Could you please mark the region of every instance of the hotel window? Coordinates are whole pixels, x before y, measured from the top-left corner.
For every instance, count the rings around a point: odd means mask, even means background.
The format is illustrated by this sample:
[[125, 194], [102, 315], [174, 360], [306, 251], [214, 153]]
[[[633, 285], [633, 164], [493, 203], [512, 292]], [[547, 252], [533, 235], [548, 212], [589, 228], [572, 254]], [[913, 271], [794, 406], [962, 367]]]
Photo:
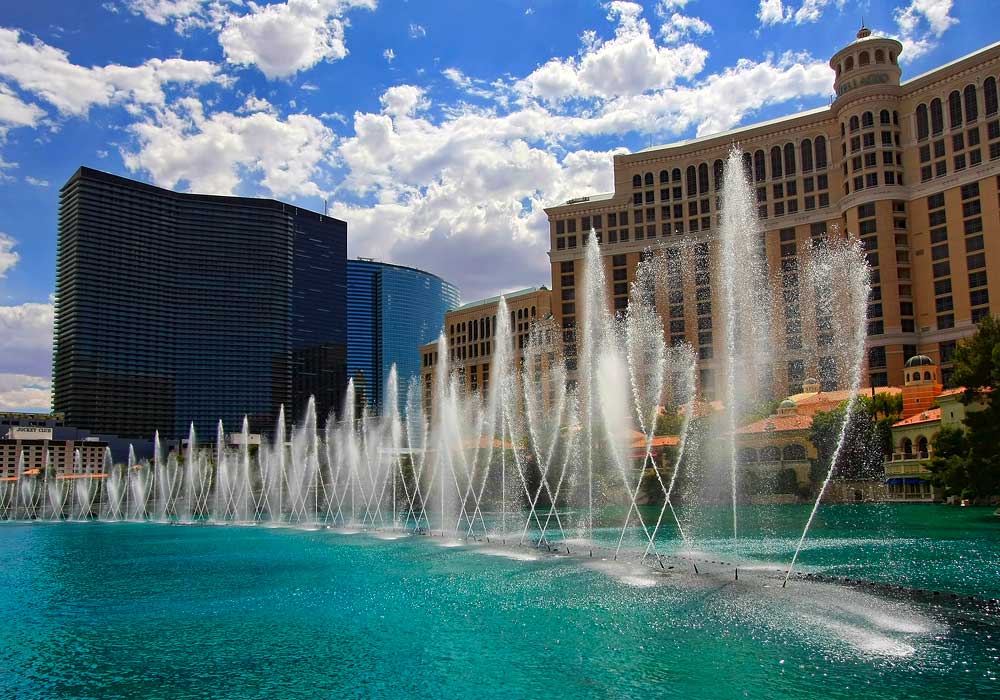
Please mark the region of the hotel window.
[[576, 219], [571, 219], [567, 221], [567, 233], [576, 233], [577, 229], [577, 223]]
[[926, 105], [919, 104], [916, 111], [917, 131], [917, 136], [918, 140], [923, 140], [929, 137], [928, 111]]
[[966, 123], [970, 123], [976, 121], [978, 117], [978, 110], [976, 88], [974, 84], [970, 84], [965, 87], [963, 92], [966, 117]]

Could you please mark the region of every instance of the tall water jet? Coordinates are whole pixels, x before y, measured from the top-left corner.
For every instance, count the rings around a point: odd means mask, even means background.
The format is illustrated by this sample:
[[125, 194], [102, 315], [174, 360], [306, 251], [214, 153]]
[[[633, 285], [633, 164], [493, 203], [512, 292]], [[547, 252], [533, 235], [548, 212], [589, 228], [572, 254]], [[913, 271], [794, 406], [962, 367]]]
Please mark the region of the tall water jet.
[[842, 361], [849, 384], [849, 395], [844, 419], [839, 432], [838, 441], [831, 458], [830, 466], [804, 528], [783, 582], [783, 587], [787, 585], [823, 497], [833, 476], [856, 410], [858, 392], [861, 384], [867, 328], [867, 305], [870, 293], [870, 269], [859, 241], [830, 241], [825, 247], [814, 250], [806, 268], [807, 276], [813, 287], [819, 290], [816, 295], [816, 308], [830, 317], [831, 327], [837, 331], [831, 334], [829, 351]]
[[725, 358], [727, 425], [732, 508], [732, 532], [734, 555], [738, 554], [737, 492], [738, 484], [736, 433], [738, 418], [749, 408], [748, 401], [770, 393], [761, 383], [762, 370], [769, 364], [767, 349], [770, 330], [770, 298], [762, 232], [757, 216], [754, 194], [744, 172], [742, 152], [734, 146], [731, 150], [724, 168], [720, 237], [721, 246], [718, 266], [722, 281], [723, 316], [725, 320], [726, 350]]

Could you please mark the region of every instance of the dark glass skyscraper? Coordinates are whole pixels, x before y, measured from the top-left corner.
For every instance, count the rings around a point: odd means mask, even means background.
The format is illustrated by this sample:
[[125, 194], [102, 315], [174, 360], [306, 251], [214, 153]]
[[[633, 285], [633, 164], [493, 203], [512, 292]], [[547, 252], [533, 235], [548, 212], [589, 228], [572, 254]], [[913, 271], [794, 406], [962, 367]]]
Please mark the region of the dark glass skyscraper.
[[433, 274], [413, 268], [364, 259], [347, 260], [348, 294], [348, 372], [355, 382], [359, 408], [363, 401], [373, 410], [382, 411], [385, 385], [392, 364], [396, 363], [400, 390], [400, 409], [405, 404], [406, 388], [410, 377], [420, 377], [420, 346], [435, 339], [443, 328], [445, 313], [459, 305], [460, 296], [456, 287]]
[[228, 430], [238, 430], [245, 413], [254, 432], [271, 432], [282, 403], [290, 421], [298, 420], [310, 395], [315, 395], [321, 419], [338, 404], [346, 384], [346, 223], [274, 200], [178, 193], [87, 168], [80, 168], [61, 189], [57, 272], [53, 405], [75, 427], [125, 436], [149, 437], [156, 429], [167, 439], [186, 436], [190, 420], [203, 438], [213, 436], [220, 417]]

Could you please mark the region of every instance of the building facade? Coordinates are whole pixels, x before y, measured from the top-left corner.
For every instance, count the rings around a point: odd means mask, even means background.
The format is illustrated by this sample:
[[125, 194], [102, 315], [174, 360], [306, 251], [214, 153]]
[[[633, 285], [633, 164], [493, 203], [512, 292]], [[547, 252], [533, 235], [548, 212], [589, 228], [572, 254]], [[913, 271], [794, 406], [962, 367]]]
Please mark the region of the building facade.
[[147, 439], [157, 430], [165, 440], [185, 437], [192, 420], [200, 436], [214, 436], [218, 420], [235, 429], [249, 415], [253, 432], [272, 432], [282, 403], [290, 420], [298, 420], [311, 394], [322, 418], [339, 403], [346, 385], [346, 223], [274, 200], [182, 194], [87, 168], [80, 168], [61, 189], [57, 265], [53, 405], [70, 425], [95, 432]]
[[[441, 358], [438, 342], [430, 342], [420, 348], [423, 409], [429, 416], [433, 409], [433, 396], [434, 378], [442, 359], [446, 359], [449, 370], [458, 374], [461, 388], [467, 393], [478, 392], [485, 395], [489, 389], [491, 373], [491, 359], [501, 339], [496, 336], [498, 307], [500, 300], [499, 296], [464, 304], [445, 315], [445, 334], [447, 342], [447, 358]], [[534, 329], [552, 323], [552, 298], [549, 290], [543, 286], [527, 288], [503, 295], [509, 315], [510, 333], [514, 362], [520, 361]]]
[[[1000, 44], [995, 44], [921, 76], [901, 82], [898, 41], [874, 36], [863, 27], [856, 40], [831, 58], [833, 99], [829, 106], [711, 136], [615, 156], [613, 193], [577, 197], [548, 209], [554, 317], [564, 331], [566, 357], [575, 355], [576, 297], [591, 229], [600, 243], [609, 281], [608, 305], [624, 310], [637, 265], [646, 248], [664, 246], [667, 254], [687, 250], [696, 271], [670, 290], [670, 306], [660, 309], [671, 343], [686, 340], [699, 350], [700, 391], [710, 399], [724, 376], [720, 365], [722, 334], [713, 331], [713, 310], [721, 307], [721, 287], [713, 277], [724, 161], [735, 142], [743, 152], [743, 166], [755, 190], [769, 269], [787, 291], [797, 287], [797, 266], [807, 250], [831, 236], [858, 235], [872, 269], [865, 382], [872, 386], [903, 385], [904, 361], [920, 353], [937, 361], [947, 384], [957, 339], [973, 334], [978, 319], [1000, 310], [1000, 117], [997, 82], [1000, 71]], [[802, 348], [818, 339], [804, 338], [797, 305], [776, 312], [776, 353], [784, 366], [774, 365], [775, 396], [796, 393], [806, 376], [822, 374]]]
[[[52, 427], [12, 426], [0, 438], [0, 480], [16, 480], [26, 473], [40, 474], [47, 469], [56, 478], [85, 475], [101, 474], [108, 444], [96, 438], [87, 438], [80, 440], [54, 439]], [[80, 456], [79, 463], [75, 460], [78, 451]]]
[[377, 413], [383, 411], [385, 387], [392, 365], [396, 365], [399, 384], [399, 411], [405, 407], [407, 386], [411, 378], [420, 379], [422, 354], [418, 348], [437, 339], [444, 327], [446, 313], [456, 308], [460, 301], [460, 294], [455, 286], [435, 275], [421, 270], [362, 258], [347, 260], [348, 374], [354, 381], [358, 410], [364, 405]]

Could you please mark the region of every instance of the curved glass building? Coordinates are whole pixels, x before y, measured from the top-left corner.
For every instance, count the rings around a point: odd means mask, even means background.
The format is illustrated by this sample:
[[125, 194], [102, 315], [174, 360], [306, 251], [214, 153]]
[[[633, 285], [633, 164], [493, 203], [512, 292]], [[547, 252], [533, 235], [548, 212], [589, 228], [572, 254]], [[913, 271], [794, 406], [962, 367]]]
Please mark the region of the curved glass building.
[[364, 404], [372, 411], [382, 412], [385, 384], [393, 362], [397, 367], [400, 390], [399, 403], [401, 411], [405, 405], [406, 387], [411, 377], [420, 377], [421, 365], [420, 346], [437, 338], [443, 328], [445, 313], [458, 306], [460, 299], [459, 291], [455, 286], [435, 275], [418, 269], [361, 258], [347, 261], [348, 373], [355, 382], [358, 412]]
[[244, 415], [249, 417], [251, 432], [271, 433], [282, 404], [289, 422], [299, 421], [312, 394], [321, 420], [341, 402], [346, 382], [346, 222], [270, 199], [182, 194], [88, 168], [80, 168], [60, 191], [53, 396], [54, 407], [75, 427], [127, 437], [151, 437], [155, 430], [165, 439], [185, 437], [192, 420], [202, 439], [211, 439], [221, 418], [227, 430], [238, 431]]

